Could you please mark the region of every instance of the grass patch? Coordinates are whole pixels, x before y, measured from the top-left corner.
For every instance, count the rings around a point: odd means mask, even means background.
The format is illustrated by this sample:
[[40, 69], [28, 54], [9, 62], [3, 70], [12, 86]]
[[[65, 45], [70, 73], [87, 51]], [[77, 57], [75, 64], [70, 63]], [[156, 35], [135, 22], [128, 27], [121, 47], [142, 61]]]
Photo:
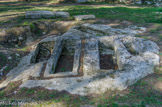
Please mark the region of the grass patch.
[[[75, 107], [79, 107], [82, 105], [86, 104], [95, 105], [98, 107], [131, 107], [129, 106], [136, 107], [144, 107], [147, 105], [154, 106], [158, 106], [162, 105], [161, 97], [159, 93], [153, 90], [145, 81], [141, 80], [142, 81], [139, 81], [134, 85], [129, 88], [129, 90], [121, 91], [109, 91], [109, 90], [105, 93], [98, 95], [89, 96], [85, 96], [71, 95], [65, 92], [60, 92], [47, 90], [40, 88], [29, 89], [25, 88], [18, 90], [17, 95], [13, 95], [12, 97], [6, 97], [6, 99], [11, 100], [16, 97], [17, 98], [19, 98], [16, 100], [23, 100], [25, 97], [25, 99], [29, 97], [35, 101], [35, 102], [40, 101], [43, 103], [41, 104], [36, 104], [33, 106], [41, 106], [45, 104], [50, 105], [54, 105], [58, 103], [60, 104], [59, 106], [67, 107], [68, 106]], [[1, 91], [0, 94], [2, 96], [6, 95], [4, 94], [6, 93]]]
[[[155, 71], [156, 74], [162, 74], [162, 67], [156, 67], [154, 71]], [[161, 54], [162, 56], [162, 53]]]
[[121, 7], [102, 7], [98, 8], [94, 7], [90, 7], [80, 6], [79, 10], [78, 8], [73, 8], [75, 9], [68, 10], [72, 15], [85, 14], [92, 14], [96, 15], [97, 18], [103, 18], [111, 20], [127, 20], [135, 22], [144, 23], [144, 22], [153, 23], [151, 22], [158, 23], [162, 23], [161, 17], [157, 17], [156, 14], [152, 13], [158, 11], [158, 8], [137, 8]]
[[4, 91], [0, 91], [0, 97], [2, 97], [6, 94], [5, 93]]
[[31, 47], [32, 46], [26, 46], [22, 48], [18, 48], [17, 51], [19, 52], [23, 51], [21, 52], [26, 52], [30, 51]]
[[[140, 7], [126, 6], [120, 7], [112, 5], [108, 6], [96, 6], [90, 5], [89, 7], [86, 3], [86, 5], [60, 5], [62, 6], [56, 5], [58, 6], [52, 5], [54, 6], [50, 5], [39, 6], [40, 1], [36, 6], [35, 3], [36, 2], [30, 2], [30, 5], [24, 2], [19, 5], [21, 3], [17, 2], [17, 5], [7, 4], [4, 4], [0, 3], [0, 16], [13, 16], [14, 13], [19, 15], [16, 17], [7, 19], [4, 17], [2, 19], [2, 21], [0, 17], [0, 25], [6, 24], [8, 23], [29, 24], [25, 22], [33, 21], [30, 19], [25, 19], [24, 14], [24, 12], [28, 11], [43, 10], [60, 11], [64, 11], [71, 12], [69, 13], [73, 16], [78, 15], [89, 14], [93, 14], [98, 18], [106, 19], [111, 20], [126, 20], [141, 23], [162, 23], [162, 15], [158, 15], [154, 13], [162, 10], [162, 8], [154, 7]], [[44, 19], [47, 20], [49, 19]]]
[[136, 35], [136, 37], [142, 38], [147, 40], [148, 39], [150, 38], [148, 36]]
[[5, 64], [6, 62], [7, 64], [7, 59], [6, 55], [5, 55], [2, 53], [0, 53], [0, 60], [1, 64], [0, 62], [0, 68], [2, 68]]
[[162, 34], [160, 34], [159, 37], [160, 40], [162, 40]]

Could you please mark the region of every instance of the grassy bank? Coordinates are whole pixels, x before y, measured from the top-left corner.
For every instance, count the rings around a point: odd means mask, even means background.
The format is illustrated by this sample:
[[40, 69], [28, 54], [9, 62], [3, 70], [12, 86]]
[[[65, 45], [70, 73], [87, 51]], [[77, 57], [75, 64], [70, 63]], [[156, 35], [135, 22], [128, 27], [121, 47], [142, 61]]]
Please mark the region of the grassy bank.
[[132, 21], [138, 23], [162, 23], [162, 16], [161, 14], [157, 14], [154, 12], [162, 12], [162, 8], [156, 7], [152, 7], [140, 6], [142, 7], [136, 6], [117, 5], [90, 5], [84, 4], [86, 5], [70, 4], [60, 4], [62, 5], [55, 4], [51, 4], [47, 2], [39, 3], [41, 2], [29, 2], [31, 3], [25, 2], [17, 2], [15, 3], [0, 3], [0, 25], [9, 24], [9, 23], [16, 24], [14, 23], [18, 24], [22, 23], [25, 21], [31, 21], [30, 19], [26, 19], [24, 18], [24, 14], [26, 11], [43, 10], [62, 11], [66, 11], [70, 12], [71, 16], [85, 14], [92, 14], [96, 15], [97, 18], [99, 18], [111, 20], [125, 20]]

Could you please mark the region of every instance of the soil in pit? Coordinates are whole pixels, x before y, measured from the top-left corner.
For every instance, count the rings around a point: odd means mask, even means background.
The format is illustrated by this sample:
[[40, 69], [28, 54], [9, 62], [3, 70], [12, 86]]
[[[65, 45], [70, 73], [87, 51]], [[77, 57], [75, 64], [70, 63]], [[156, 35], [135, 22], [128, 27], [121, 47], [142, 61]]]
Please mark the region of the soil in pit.
[[114, 63], [112, 55], [104, 54], [100, 54], [100, 69], [108, 70], [112, 69], [117, 70], [118, 68], [117, 64]]
[[57, 65], [55, 73], [64, 72], [71, 72], [73, 68], [73, 64], [74, 56], [73, 54], [70, 54], [66, 52], [65, 53], [64, 49], [57, 63]]
[[45, 48], [41, 48], [39, 51], [39, 52], [37, 56], [36, 63], [44, 61], [49, 59], [51, 55], [50, 50], [48, 50], [48, 49], [44, 47]]

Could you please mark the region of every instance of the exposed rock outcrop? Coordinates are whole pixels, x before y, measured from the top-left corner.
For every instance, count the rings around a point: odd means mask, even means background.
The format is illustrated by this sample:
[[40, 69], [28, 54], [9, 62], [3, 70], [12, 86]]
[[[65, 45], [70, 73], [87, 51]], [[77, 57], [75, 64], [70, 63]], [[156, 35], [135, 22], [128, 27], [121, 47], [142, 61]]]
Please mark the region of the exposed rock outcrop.
[[[4, 87], [9, 83], [14, 81], [23, 80], [23, 82], [20, 88], [25, 87], [29, 88], [38, 87], [43, 87], [52, 90], [56, 90], [60, 91], [64, 90], [72, 94], [86, 95], [96, 93], [103, 93], [109, 89], [114, 90], [116, 89], [121, 90], [126, 89], [128, 86], [133, 84], [140, 79], [150, 74], [154, 73], [154, 67], [159, 65], [160, 60], [158, 55], [159, 53], [159, 47], [154, 42], [140, 38], [135, 37], [135, 35], [144, 31], [144, 28], [134, 26], [124, 29], [115, 29], [110, 27], [106, 25], [90, 24], [84, 24], [80, 26], [74, 27], [59, 37], [55, 37], [53, 36], [45, 38], [41, 42], [37, 44], [37, 48], [32, 52], [28, 55], [23, 58], [18, 66], [12, 70], [7, 74], [7, 78], [4, 82], [0, 84], [0, 88]], [[74, 51], [74, 58], [73, 67], [72, 71], [62, 72], [55, 72], [58, 61], [64, 47], [69, 52]], [[118, 68], [116, 69], [101, 69], [100, 64], [100, 54], [113, 55], [113, 62], [117, 64]], [[45, 46], [49, 51], [49, 57], [43, 60], [38, 60], [45, 56], [41, 56], [41, 52]], [[99, 31], [100, 35], [97, 35]], [[68, 63], [70, 61], [65, 61]]]

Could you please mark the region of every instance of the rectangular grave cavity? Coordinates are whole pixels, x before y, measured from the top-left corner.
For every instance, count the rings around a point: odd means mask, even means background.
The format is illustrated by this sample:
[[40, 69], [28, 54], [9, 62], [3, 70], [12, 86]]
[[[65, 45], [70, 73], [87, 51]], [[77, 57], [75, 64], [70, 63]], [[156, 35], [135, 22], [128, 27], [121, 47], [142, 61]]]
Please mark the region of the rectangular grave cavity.
[[47, 61], [50, 57], [53, 51], [55, 43], [54, 41], [49, 41], [51, 42], [43, 42], [38, 44], [34, 54], [31, 59], [31, 63], [39, 63], [40, 62]]
[[109, 69], [117, 70], [118, 68], [118, 66], [116, 62], [116, 58], [114, 56], [114, 50], [113, 49], [108, 47], [101, 43], [99, 43], [99, 50], [100, 64], [100, 69], [105, 70], [111, 70]]
[[44, 74], [44, 77], [59, 77], [74, 76], [78, 75], [79, 67], [80, 63], [79, 59], [80, 60], [81, 43], [81, 40], [78, 40], [78, 41], [70, 39], [71, 40], [63, 40], [60, 39], [56, 40], [55, 46], [52, 54], [50, 58], [48, 59]]
[[58, 60], [56, 68], [54, 73], [68, 72], [72, 72], [73, 68], [74, 55], [74, 51], [72, 49], [72, 51], [67, 49], [65, 46], [64, 46], [62, 50], [61, 54]]

